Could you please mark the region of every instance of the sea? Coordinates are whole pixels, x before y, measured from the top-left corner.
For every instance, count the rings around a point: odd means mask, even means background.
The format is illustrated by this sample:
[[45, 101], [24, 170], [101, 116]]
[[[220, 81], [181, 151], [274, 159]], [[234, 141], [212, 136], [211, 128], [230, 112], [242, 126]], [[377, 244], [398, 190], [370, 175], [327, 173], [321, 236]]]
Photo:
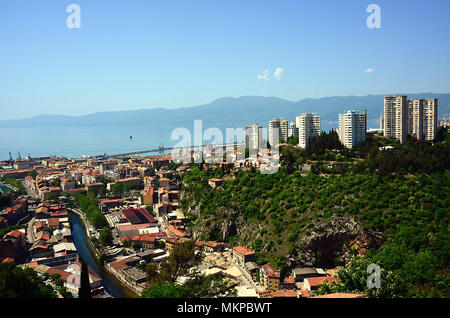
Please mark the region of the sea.
[[29, 155], [33, 158], [55, 155], [73, 158], [88, 155], [115, 154], [153, 149], [157, 148], [160, 146], [169, 147], [178, 143], [178, 140], [171, 140], [172, 129], [164, 129], [164, 127], [120, 127], [40, 127], [18, 128], [0, 128], [0, 160], [8, 160], [11, 152], [13, 159], [17, 159], [20, 153], [22, 159]]

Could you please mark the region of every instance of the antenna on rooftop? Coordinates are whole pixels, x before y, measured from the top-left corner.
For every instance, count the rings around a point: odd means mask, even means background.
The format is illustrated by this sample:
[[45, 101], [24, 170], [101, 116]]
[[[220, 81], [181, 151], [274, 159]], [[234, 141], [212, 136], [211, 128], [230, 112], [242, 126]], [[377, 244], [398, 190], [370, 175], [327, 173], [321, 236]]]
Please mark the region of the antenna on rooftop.
[[20, 151], [18, 151], [18, 158], [19, 160], [22, 159], [21, 156]]
[[9, 152], [9, 159], [12, 163], [13, 160], [11, 152]]

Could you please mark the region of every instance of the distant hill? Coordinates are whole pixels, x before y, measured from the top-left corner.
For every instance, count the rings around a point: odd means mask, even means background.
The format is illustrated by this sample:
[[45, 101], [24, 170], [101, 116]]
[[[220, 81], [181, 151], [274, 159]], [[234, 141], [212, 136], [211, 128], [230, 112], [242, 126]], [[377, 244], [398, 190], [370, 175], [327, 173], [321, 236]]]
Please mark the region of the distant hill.
[[[306, 99], [296, 102], [274, 97], [246, 96], [235, 98], [225, 97], [204, 105], [171, 109], [160, 108], [128, 111], [102, 112], [82, 116], [42, 115], [26, 119], [6, 120], [0, 121], [0, 127], [5, 128], [52, 126], [72, 127], [83, 126], [147, 126], [160, 127], [166, 129], [172, 129], [176, 127], [192, 127], [194, 119], [202, 119], [204, 129], [208, 127], [217, 127], [222, 129], [226, 127], [241, 127], [249, 123], [258, 123], [266, 127], [269, 120], [275, 117], [282, 117], [290, 121], [295, 121], [295, 117], [304, 112], [314, 112], [321, 116], [322, 122], [322, 129], [327, 130], [337, 126], [337, 118], [338, 114], [348, 109], [362, 110], [367, 109], [368, 115], [368, 127], [378, 127], [378, 121], [383, 109], [383, 95], [369, 95], [367, 96], [341, 96], [316, 99]], [[435, 97], [439, 99], [439, 116], [450, 115], [450, 94], [444, 94], [422, 93], [423, 94], [404, 94], [411, 98], [424, 98]]]

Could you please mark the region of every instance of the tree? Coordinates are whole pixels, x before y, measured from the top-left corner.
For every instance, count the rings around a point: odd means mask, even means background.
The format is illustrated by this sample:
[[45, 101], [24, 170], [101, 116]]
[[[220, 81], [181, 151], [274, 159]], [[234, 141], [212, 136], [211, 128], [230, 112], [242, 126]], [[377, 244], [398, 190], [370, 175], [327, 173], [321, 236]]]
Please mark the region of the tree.
[[88, 266], [86, 262], [84, 262], [80, 257], [80, 261], [82, 265], [82, 267], [80, 281], [80, 286], [78, 296], [80, 299], [85, 298], [90, 298], [92, 297], [91, 292], [91, 288], [89, 278]]
[[213, 275], [197, 275], [193, 278], [188, 280], [183, 286], [175, 283], [164, 283], [162, 282], [152, 285], [144, 290], [141, 297], [146, 298], [201, 298], [224, 297], [236, 295], [236, 290], [231, 287], [230, 281], [219, 274]]
[[188, 269], [196, 265], [200, 262], [200, 257], [195, 254], [195, 242], [192, 240], [190, 240], [177, 245], [176, 245], [173, 250], [168, 259], [164, 261], [161, 265], [161, 270], [159, 276], [159, 282], [167, 282], [171, 283], [175, 282], [178, 277], [187, 273]]
[[150, 286], [144, 290], [141, 297], [144, 298], [185, 298], [187, 294], [187, 290], [184, 286], [172, 283], [157, 283], [157, 284]]
[[46, 285], [33, 269], [29, 268], [23, 269], [11, 262], [9, 262], [0, 264], [0, 298], [56, 298], [56, 292], [51, 287]]
[[112, 244], [113, 240], [112, 230], [108, 227], [103, 227], [99, 232], [99, 239], [101, 243], [102, 244], [106, 246]]

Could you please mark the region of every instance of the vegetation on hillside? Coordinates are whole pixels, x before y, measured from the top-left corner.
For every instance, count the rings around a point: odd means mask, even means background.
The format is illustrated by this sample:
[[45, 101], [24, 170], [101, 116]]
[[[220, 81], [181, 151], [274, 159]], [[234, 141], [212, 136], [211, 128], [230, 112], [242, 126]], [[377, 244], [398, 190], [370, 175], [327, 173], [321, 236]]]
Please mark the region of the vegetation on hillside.
[[[448, 278], [448, 268], [450, 252], [449, 217], [450, 198], [449, 143], [444, 142], [434, 145], [409, 141], [402, 145], [390, 139], [377, 137], [369, 139], [354, 150], [341, 149], [334, 132], [316, 137], [311, 147], [305, 150], [289, 146], [281, 148], [282, 167], [276, 174], [263, 175], [253, 169], [239, 171], [233, 176], [225, 175], [221, 169], [203, 169], [196, 164], [183, 178], [183, 189], [186, 195], [182, 201], [183, 209], [192, 221], [191, 228], [197, 229], [203, 239], [221, 240], [220, 227], [226, 220], [253, 230], [230, 236], [226, 240], [251, 246], [257, 253], [258, 263], [268, 262], [285, 270], [288, 256], [297, 247], [300, 237], [325, 230], [320, 224], [333, 216], [354, 218], [368, 231], [383, 232], [386, 241], [380, 249], [371, 251], [365, 256], [357, 257], [340, 272], [340, 285], [333, 285], [334, 290], [368, 292], [364, 282], [367, 277], [365, 264], [375, 263], [382, 267], [384, 284], [380, 290], [370, 292], [370, 296], [447, 296], [449, 291]], [[208, 180], [213, 177], [224, 178], [223, 184], [215, 190], [208, 186]], [[311, 172], [299, 171], [299, 166], [305, 163], [311, 163]], [[379, 148], [390, 144], [393, 149], [383, 151]]]
[[164, 261], [158, 266], [154, 263], [147, 264], [145, 268], [150, 286], [145, 289], [142, 295], [143, 298], [199, 298], [223, 296], [235, 295], [234, 289], [230, 288], [229, 282], [222, 275], [206, 275], [196, 274], [181, 285], [176, 282], [179, 277], [186, 275], [191, 268], [197, 266], [201, 261], [201, 254], [195, 253], [195, 244], [192, 240], [175, 245], [173, 250], [168, 259]]
[[0, 298], [56, 298], [56, 292], [50, 287], [44, 284], [43, 280], [39, 277], [35, 271], [30, 268], [23, 269], [11, 262], [9, 262], [0, 264]]

